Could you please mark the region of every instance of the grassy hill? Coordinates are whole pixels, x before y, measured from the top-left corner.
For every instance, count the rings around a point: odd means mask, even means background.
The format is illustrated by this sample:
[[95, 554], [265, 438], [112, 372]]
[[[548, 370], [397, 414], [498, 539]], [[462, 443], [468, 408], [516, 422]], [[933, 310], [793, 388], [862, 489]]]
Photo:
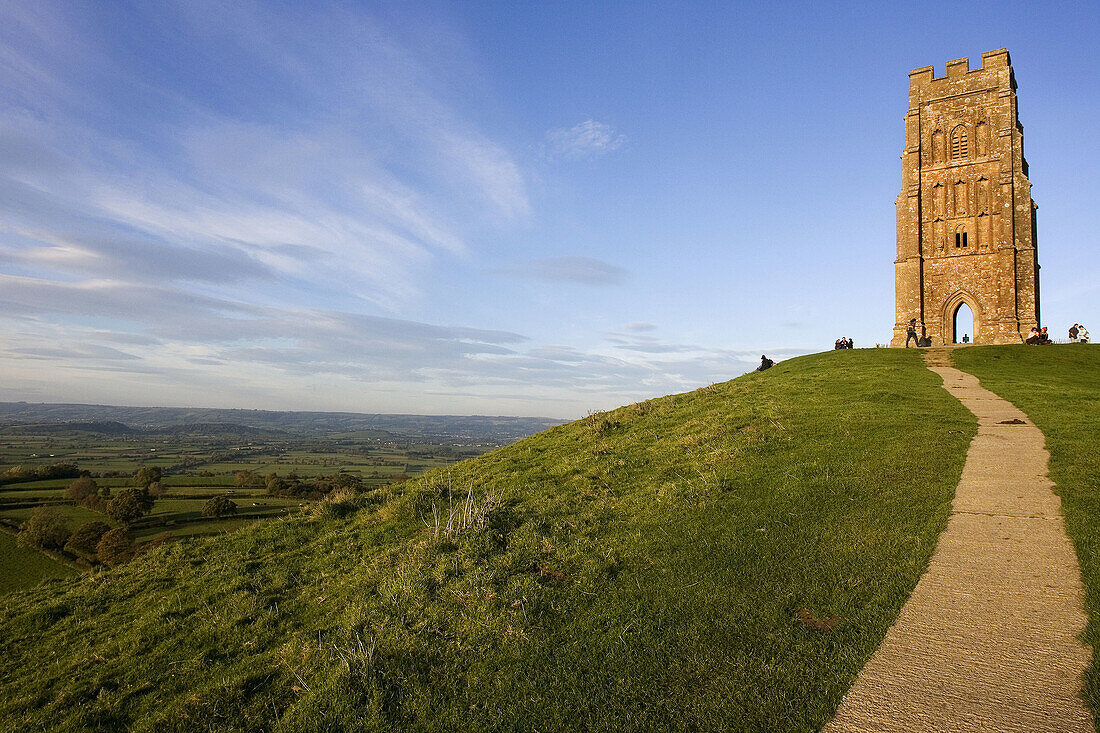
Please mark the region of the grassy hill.
[[387, 490], [325, 503], [309, 516], [263, 522], [224, 538], [192, 540], [164, 547], [120, 569], [0, 597], [0, 727], [7, 729], [262, 730], [812, 730], [826, 721], [914, 586], [943, 527], [976, 422], [911, 350], [853, 350], [802, 357], [726, 383], [593, 415]]

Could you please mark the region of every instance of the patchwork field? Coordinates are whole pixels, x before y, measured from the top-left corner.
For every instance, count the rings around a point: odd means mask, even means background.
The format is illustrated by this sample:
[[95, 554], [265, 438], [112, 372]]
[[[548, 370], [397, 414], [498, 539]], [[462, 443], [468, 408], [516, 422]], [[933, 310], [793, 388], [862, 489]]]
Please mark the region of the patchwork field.
[[[0, 427], [0, 474], [15, 466], [32, 467], [71, 464], [92, 475], [98, 487], [116, 492], [133, 486], [132, 474], [143, 466], [158, 466], [166, 473], [160, 482], [161, 494], [150, 513], [128, 525], [138, 544], [232, 532], [255, 520], [289, 515], [311, 507], [317, 496], [273, 496], [266, 488], [238, 485], [237, 472], [309, 479], [336, 474], [356, 475], [365, 489], [378, 488], [434, 468], [448, 466], [465, 456], [475, 455], [490, 447], [482, 441], [460, 440], [450, 443], [436, 437], [431, 443], [398, 438], [378, 430], [323, 435], [236, 436], [220, 425], [218, 435], [174, 434], [167, 436], [140, 434], [115, 435], [83, 430], [66, 430], [64, 425], [51, 424], [38, 428], [16, 425]], [[39, 507], [53, 507], [65, 518], [70, 532], [89, 522], [103, 522], [115, 528], [123, 525], [99, 511], [81, 506], [66, 497], [66, 488], [75, 479], [71, 477], [0, 483], [0, 524], [15, 532]], [[27, 587], [45, 578], [76, 571], [30, 548], [20, 547], [5, 556], [5, 568], [10, 568], [0, 592]], [[237, 505], [237, 516], [214, 519], [201, 515], [206, 500], [224, 494]]]

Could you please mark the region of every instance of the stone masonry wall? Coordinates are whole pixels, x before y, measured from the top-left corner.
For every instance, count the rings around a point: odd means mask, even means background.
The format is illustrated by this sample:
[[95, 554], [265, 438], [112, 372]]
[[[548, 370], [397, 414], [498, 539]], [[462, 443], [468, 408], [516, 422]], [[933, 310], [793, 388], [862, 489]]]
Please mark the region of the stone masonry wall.
[[1034, 227], [1034, 211], [1016, 106], [1016, 85], [1008, 52], [1004, 49], [983, 53], [981, 69], [970, 70], [968, 58], [947, 62], [945, 77], [935, 78], [932, 66], [910, 71], [909, 108], [905, 118], [905, 146], [902, 156], [902, 189], [897, 199], [896, 320], [891, 346], [904, 346], [908, 321], [916, 317], [919, 335], [927, 335], [935, 346], [954, 342], [954, 315], [963, 302], [974, 312], [974, 343], [1020, 343], [1039, 318], [1038, 281]]

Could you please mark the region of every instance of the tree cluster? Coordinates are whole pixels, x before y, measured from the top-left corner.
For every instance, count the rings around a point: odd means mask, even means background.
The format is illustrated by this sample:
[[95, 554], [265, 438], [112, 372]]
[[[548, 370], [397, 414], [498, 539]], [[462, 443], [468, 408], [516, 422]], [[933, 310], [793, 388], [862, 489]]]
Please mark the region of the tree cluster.
[[130, 488], [122, 490], [106, 503], [105, 511], [108, 516], [118, 521], [126, 523], [132, 522], [148, 513], [153, 508], [154, 500], [147, 488]]
[[99, 487], [94, 479], [89, 476], [83, 475], [68, 486], [64, 495], [80, 505], [91, 510], [106, 513], [106, 507], [112, 496], [110, 488], [105, 486]]
[[35, 466], [21, 465], [14, 466], [0, 473], [0, 484], [63, 478], [76, 478], [82, 474], [75, 464], [67, 463], [58, 463], [56, 464]]
[[205, 503], [201, 511], [202, 515], [206, 517], [219, 518], [237, 514], [238, 505], [225, 495], [219, 495], [211, 498]]
[[61, 551], [90, 563], [99, 562], [113, 566], [129, 561], [134, 555], [134, 538], [126, 527], [114, 529], [104, 522], [99, 521], [87, 522], [71, 533], [65, 516], [56, 507], [37, 507], [23, 524], [16, 540], [22, 545], [43, 550]]
[[160, 482], [163, 477], [162, 469], [158, 466], [142, 466], [133, 474], [133, 482], [134, 486], [139, 488], [148, 489], [151, 484]]
[[21, 545], [42, 549], [59, 550], [63, 548], [70, 536], [67, 521], [61, 511], [53, 507], [38, 507], [32, 511], [29, 517], [22, 525], [17, 540]]
[[240, 471], [235, 474], [237, 486], [252, 489], [262, 489], [272, 496], [318, 500], [335, 491], [348, 490], [358, 492], [363, 489], [362, 480], [358, 474], [338, 473], [324, 476], [308, 477], [300, 477], [295, 472], [282, 477], [273, 472], [263, 476], [250, 471]]

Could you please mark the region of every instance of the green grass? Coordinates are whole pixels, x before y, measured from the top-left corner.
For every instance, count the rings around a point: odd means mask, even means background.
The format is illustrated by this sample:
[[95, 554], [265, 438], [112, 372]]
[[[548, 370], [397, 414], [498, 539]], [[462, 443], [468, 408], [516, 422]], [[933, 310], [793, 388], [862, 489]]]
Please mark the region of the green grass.
[[[802, 357], [721, 385], [634, 405], [557, 428], [354, 502], [321, 504], [312, 514], [253, 524], [226, 536], [172, 543], [116, 571], [0, 598], [0, 671], [8, 694], [0, 698], [0, 728], [177, 730], [816, 730], [826, 721], [913, 589], [945, 524], [975, 422], [912, 351], [860, 350]], [[436, 540], [431, 506], [446, 514], [470, 489], [486, 523]], [[793, 617], [802, 608], [839, 621], [829, 633], [806, 628]], [[943, 448], [930, 454], [914, 448], [931, 443]]]
[[31, 588], [46, 578], [63, 578], [77, 574], [77, 570], [54, 560], [40, 552], [19, 545], [12, 534], [0, 530], [0, 594]]
[[1086, 677], [1086, 696], [1096, 718], [1100, 721], [1100, 345], [1067, 344], [1041, 347], [972, 347], [952, 352], [958, 367], [978, 377], [984, 386], [1022, 409], [1044, 433], [1050, 456], [1049, 474], [1062, 501], [1067, 531], [1075, 545], [1086, 590], [1086, 605], [1090, 621], [1083, 641], [1093, 647], [1094, 658]]
[[[102, 521], [111, 524], [117, 524], [104, 515], [81, 506], [67, 504], [69, 505], [55, 505], [56, 509], [69, 520], [69, 530], [74, 530], [82, 524], [94, 521]], [[9, 509], [0, 511], [0, 517], [22, 523], [34, 512], [34, 507], [25, 507], [18, 509]]]

